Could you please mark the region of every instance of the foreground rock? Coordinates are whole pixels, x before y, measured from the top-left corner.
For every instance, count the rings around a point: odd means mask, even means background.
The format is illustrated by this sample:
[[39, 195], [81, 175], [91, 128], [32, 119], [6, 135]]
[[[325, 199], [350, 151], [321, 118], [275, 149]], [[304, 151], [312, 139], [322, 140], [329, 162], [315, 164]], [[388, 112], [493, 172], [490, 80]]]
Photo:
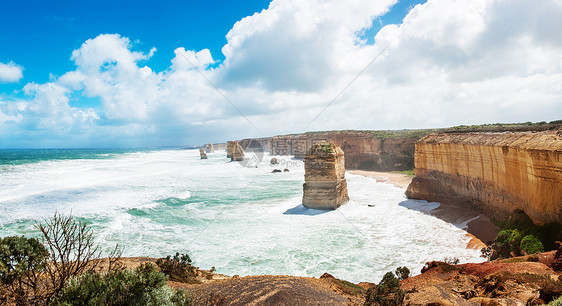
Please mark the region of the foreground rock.
[[415, 164], [415, 177], [405, 193], [410, 198], [442, 202], [453, 202], [476, 207], [490, 216], [500, 220], [508, 217], [511, 212], [517, 209], [522, 210], [538, 224], [553, 222], [562, 223], [562, 210], [559, 205], [562, 201], [562, 137], [560, 132], [548, 131], [547, 132], [495, 133], [442, 133], [425, 136], [416, 143]]
[[321, 142], [312, 146], [307, 153], [304, 161], [305, 165], [305, 182], [303, 185], [303, 205], [308, 208], [317, 209], [336, 209], [349, 201], [345, 176], [344, 154], [340, 147], [333, 144], [325, 142]]
[[539, 305], [550, 302], [562, 294], [562, 283], [560, 279], [560, 275], [551, 269], [554, 258], [554, 251], [533, 256], [514, 258], [508, 260], [473, 264], [452, 265], [442, 262], [432, 262], [427, 264], [424, 273], [402, 281], [402, 289], [409, 293], [409, 305]]
[[[562, 294], [561, 273], [552, 270], [553, 265], [557, 262], [556, 251], [499, 261], [471, 264], [452, 265], [442, 262], [434, 262], [428, 263], [421, 274], [401, 281], [401, 289], [407, 292], [406, 305], [539, 305], [550, 302]], [[357, 285], [336, 278], [326, 273], [319, 278], [263, 275], [261, 276], [231, 277], [196, 268], [195, 282], [184, 282], [168, 281], [169, 285], [176, 289], [181, 287], [187, 290], [195, 305], [364, 305], [367, 289], [376, 286], [372, 283], [361, 283]], [[144, 263], [156, 263], [156, 258], [133, 257], [121, 259], [120, 263], [124, 269], [133, 269]], [[98, 271], [107, 270], [108, 259], [99, 259]]]
[[200, 148], [199, 151], [201, 160], [202, 159], [206, 159], [208, 158], [204, 150], [202, 149], [204, 148]]
[[[341, 281], [334, 279], [321, 279], [287, 276], [248, 276], [240, 278], [236, 277], [225, 280], [210, 282], [199, 285], [185, 286], [196, 305], [359, 305], [363, 304], [362, 290], [345, 286]], [[181, 285], [176, 284], [179, 288]]]

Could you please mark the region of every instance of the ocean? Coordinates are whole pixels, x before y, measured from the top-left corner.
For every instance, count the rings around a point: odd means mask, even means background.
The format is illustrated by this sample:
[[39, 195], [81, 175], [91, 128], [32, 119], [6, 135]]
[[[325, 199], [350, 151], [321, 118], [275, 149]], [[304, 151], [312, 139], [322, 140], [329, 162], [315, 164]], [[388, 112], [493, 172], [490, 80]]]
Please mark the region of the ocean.
[[276, 156], [281, 162], [277, 169], [289, 168], [289, 172], [273, 173], [267, 153], [255, 169], [227, 160], [224, 150], [208, 154], [208, 159], [201, 161], [198, 150], [179, 150], [0, 150], [0, 237], [15, 235], [38, 236], [34, 224], [52, 216], [56, 211], [72, 215], [89, 224], [103, 250], [107, 253], [117, 242], [124, 250], [123, 256], [161, 257], [178, 252], [189, 254], [196, 265], [204, 269], [215, 267], [217, 273], [240, 276], [270, 274], [318, 277], [327, 272], [339, 278], [354, 282], [378, 282], [385, 273], [404, 265], [417, 275], [426, 261], [457, 257], [462, 262], [482, 262], [479, 251], [465, 248], [469, 240], [464, 229], [468, 220], [463, 220], [454, 225], [427, 214], [440, 204], [406, 199], [403, 189], [365, 177], [346, 173], [350, 202], [335, 211], [306, 210], [301, 204], [304, 175], [303, 162], [284, 156]]

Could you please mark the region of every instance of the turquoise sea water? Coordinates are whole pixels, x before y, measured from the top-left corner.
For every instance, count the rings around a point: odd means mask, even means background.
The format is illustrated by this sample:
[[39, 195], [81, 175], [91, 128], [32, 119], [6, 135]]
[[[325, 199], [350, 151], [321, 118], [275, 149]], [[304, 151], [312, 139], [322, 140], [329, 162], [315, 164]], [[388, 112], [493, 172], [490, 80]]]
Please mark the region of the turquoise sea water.
[[282, 274], [317, 277], [326, 272], [351, 281], [378, 281], [385, 272], [404, 265], [417, 273], [426, 261], [457, 257], [463, 261], [480, 261], [479, 252], [465, 249], [467, 238], [461, 224], [452, 225], [422, 212], [437, 208], [437, 203], [407, 200], [402, 189], [360, 176], [347, 174], [350, 202], [336, 211], [321, 211], [305, 209], [301, 204], [304, 169], [302, 162], [283, 157], [277, 157], [291, 172], [273, 173], [267, 155], [257, 168], [249, 168], [227, 161], [224, 151], [208, 154], [209, 159], [201, 161], [197, 150], [0, 150], [0, 236], [15, 235], [38, 235], [33, 223], [49, 217], [57, 211], [75, 216], [89, 223], [95, 232], [98, 242], [107, 250], [117, 243], [124, 247], [124, 256], [147, 256], [158, 257], [179, 252], [189, 253], [197, 265], [203, 268], [216, 267], [218, 273], [233, 275]]

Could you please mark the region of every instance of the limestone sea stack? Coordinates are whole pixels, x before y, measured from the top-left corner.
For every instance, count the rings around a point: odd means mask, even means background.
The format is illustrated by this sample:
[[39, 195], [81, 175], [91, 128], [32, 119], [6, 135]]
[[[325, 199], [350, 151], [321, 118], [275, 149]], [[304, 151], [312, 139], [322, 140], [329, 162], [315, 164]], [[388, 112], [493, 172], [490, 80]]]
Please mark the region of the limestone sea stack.
[[228, 141], [227, 144], [226, 148], [227, 158], [232, 158], [232, 154], [235, 144], [237, 145], [237, 142], [235, 141]]
[[237, 141], [234, 141], [232, 147], [231, 157], [231, 161], [242, 161], [244, 158], [244, 152], [243, 148], [239, 145]]
[[215, 151], [214, 147], [212, 143], [211, 143], [204, 145], [204, 149], [206, 153], [215, 153]]
[[308, 150], [304, 160], [305, 168], [305, 182], [303, 185], [303, 205], [308, 208], [328, 210], [329, 209], [336, 209], [349, 201], [345, 176], [344, 153], [340, 147], [328, 142], [321, 142], [314, 145]]
[[201, 159], [206, 159], [208, 158], [204, 150], [202, 149], [204, 148], [200, 148], [199, 151]]

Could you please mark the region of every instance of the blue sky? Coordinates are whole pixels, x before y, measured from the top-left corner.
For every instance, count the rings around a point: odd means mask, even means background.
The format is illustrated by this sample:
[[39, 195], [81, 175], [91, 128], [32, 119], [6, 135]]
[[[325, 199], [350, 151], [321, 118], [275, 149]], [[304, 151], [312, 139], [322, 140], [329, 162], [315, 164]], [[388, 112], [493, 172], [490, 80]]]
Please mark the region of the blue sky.
[[[300, 132], [305, 130], [421, 128], [480, 123], [554, 120], [562, 117], [558, 79], [562, 70], [560, 26], [561, 4], [554, 0], [529, 5], [528, 1], [448, 0], [408, 1], [385, 0], [321, 1], [164, 1], [142, 1], [14, 1], [3, 4], [0, 14], [0, 147], [108, 147], [186, 145], [240, 138]], [[334, 97], [339, 97], [323, 111]]]

